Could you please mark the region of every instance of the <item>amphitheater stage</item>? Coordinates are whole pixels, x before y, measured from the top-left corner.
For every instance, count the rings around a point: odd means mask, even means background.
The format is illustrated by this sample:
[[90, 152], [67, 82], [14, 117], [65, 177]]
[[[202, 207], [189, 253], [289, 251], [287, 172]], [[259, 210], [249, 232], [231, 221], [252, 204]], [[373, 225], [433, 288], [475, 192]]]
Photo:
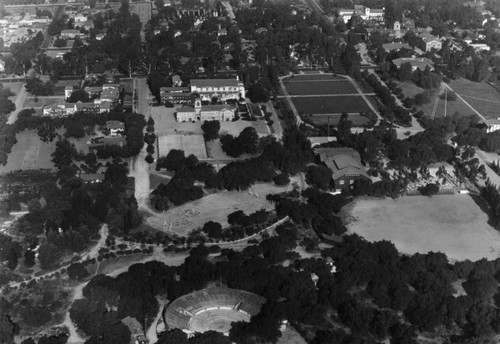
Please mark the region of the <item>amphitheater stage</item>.
[[241, 321], [249, 322], [250, 316], [246, 313], [232, 309], [228, 307], [221, 308], [209, 309], [200, 311], [189, 320], [189, 328], [193, 331], [202, 333], [210, 330], [224, 333], [228, 333], [231, 327], [231, 323]]

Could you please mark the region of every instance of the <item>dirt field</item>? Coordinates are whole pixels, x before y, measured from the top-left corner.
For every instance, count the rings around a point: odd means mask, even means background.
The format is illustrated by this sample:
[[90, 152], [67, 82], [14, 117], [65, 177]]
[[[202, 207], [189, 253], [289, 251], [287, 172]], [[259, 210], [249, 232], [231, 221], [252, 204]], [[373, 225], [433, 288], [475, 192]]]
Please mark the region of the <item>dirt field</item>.
[[49, 143], [45, 143], [40, 140], [36, 132], [26, 130], [16, 135], [17, 143], [12, 148], [12, 150], [8, 157], [7, 164], [4, 166], [0, 166], [0, 173], [6, 173], [17, 170], [42, 169], [52, 169], [54, 166], [51, 160], [51, 155], [55, 150], [55, 142]]
[[202, 135], [198, 134], [189, 135], [181, 134], [170, 134], [170, 135], [159, 136], [159, 150], [160, 156], [166, 156], [171, 149], [179, 149], [183, 150], [186, 156], [193, 154], [199, 159], [206, 159], [207, 157], [204, 139]]
[[370, 241], [389, 240], [393, 242], [400, 252], [408, 254], [421, 253], [432, 251], [439, 251], [445, 253], [451, 260], [463, 260], [468, 259], [475, 261], [482, 258], [495, 259], [500, 256], [500, 234], [487, 224], [487, 216], [468, 195], [439, 195], [431, 198], [420, 196], [405, 197], [397, 199], [370, 199], [358, 200], [350, 211], [353, 221], [348, 227], [350, 232], [357, 233]]
[[[203, 134], [201, 127], [202, 122], [177, 122], [175, 119], [175, 113], [180, 106], [180, 105], [173, 108], [167, 108], [163, 106], [151, 107], [151, 115], [155, 122], [155, 131], [159, 136], [173, 133]], [[233, 135], [237, 135], [245, 128], [249, 126], [253, 126], [259, 135], [263, 136], [270, 134], [270, 131], [264, 120], [250, 121], [246, 121], [241, 119], [237, 121], [221, 122], [221, 126], [220, 133], [228, 133]]]
[[192, 230], [201, 227], [210, 220], [221, 223], [223, 226], [227, 226], [227, 215], [238, 210], [243, 210], [247, 215], [261, 209], [272, 209], [275, 207], [266, 200], [266, 195], [270, 193], [277, 193], [292, 189], [291, 185], [283, 187], [278, 187], [272, 184], [259, 183], [255, 185], [248, 191], [239, 192], [237, 191], [222, 191], [215, 194], [210, 194], [196, 201], [177, 207], [171, 209], [165, 212], [151, 216], [151, 214], [145, 219], [145, 223], [155, 228], [174, 232], [179, 235], [186, 235]]

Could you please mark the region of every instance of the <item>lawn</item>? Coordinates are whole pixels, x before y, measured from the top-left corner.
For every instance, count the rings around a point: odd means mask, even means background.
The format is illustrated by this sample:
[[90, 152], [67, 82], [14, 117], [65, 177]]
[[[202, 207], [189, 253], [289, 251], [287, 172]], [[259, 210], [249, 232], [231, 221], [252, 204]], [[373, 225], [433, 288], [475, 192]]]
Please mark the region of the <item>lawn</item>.
[[261, 183], [257, 183], [248, 191], [223, 191], [213, 194], [207, 195], [200, 199], [181, 206], [172, 208], [165, 212], [147, 216], [144, 222], [152, 227], [166, 231], [171, 231], [179, 235], [187, 235], [190, 231], [203, 226], [206, 222], [211, 221], [219, 222], [224, 226], [228, 226], [227, 219], [227, 215], [238, 210], [243, 210], [247, 215], [263, 208], [269, 210], [274, 209], [274, 205], [266, 200], [266, 195], [272, 193], [277, 193], [291, 190], [292, 186], [277, 187], [273, 184]]
[[51, 143], [45, 143], [40, 140], [36, 132], [36, 131], [26, 130], [16, 135], [17, 143], [12, 148], [12, 150], [8, 157], [7, 163], [4, 167], [0, 165], [0, 172], [1, 174], [19, 170], [42, 169], [53, 169], [54, 165], [51, 160], [51, 155], [55, 150], [55, 141]]
[[[426, 116], [431, 116], [434, 110], [435, 104], [437, 100], [437, 104], [435, 117], [439, 117], [450, 116], [457, 112], [464, 116], [474, 115], [474, 113], [462, 100], [458, 99], [452, 101], [448, 100], [445, 110], [445, 100], [438, 97], [440, 93], [445, 92], [443, 87], [441, 91], [436, 89], [433, 93], [434, 93], [430, 102], [419, 107], [419, 110], [423, 111]], [[402, 88], [404, 95], [408, 97], [413, 98], [418, 94], [424, 92], [424, 90], [411, 82], [405, 82], [403, 83], [397, 82], [398, 86]]]
[[64, 96], [52, 96], [48, 97], [38, 97], [36, 102], [34, 97], [28, 97], [24, 103], [22, 108], [42, 108], [48, 106], [50, 106], [61, 103], [61, 102], [64, 103]]
[[349, 96], [327, 97], [317, 97], [309, 97], [291, 98], [299, 114], [340, 114], [344, 112], [349, 113], [359, 113], [363, 111], [369, 111], [370, 109], [361, 96]]
[[371, 241], [388, 240], [394, 243], [399, 251], [406, 254], [423, 253], [432, 251], [445, 253], [450, 259], [457, 260], [469, 259], [475, 261], [484, 258], [493, 260], [500, 256], [500, 234], [487, 223], [488, 217], [469, 195], [439, 195], [431, 198], [422, 196], [410, 196], [397, 199], [360, 199], [350, 208], [350, 216], [353, 221], [348, 225], [349, 231], [360, 235]]
[[353, 85], [347, 80], [338, 80], [334, 81], [324, 80], [314, 80], [316, 81], [307, 80], [293, 79], [293, 81], [287, 82], [285, 84], [286, 89], [290, 95], [315, 95], [338, 94], [357, 94], [357, 91]]

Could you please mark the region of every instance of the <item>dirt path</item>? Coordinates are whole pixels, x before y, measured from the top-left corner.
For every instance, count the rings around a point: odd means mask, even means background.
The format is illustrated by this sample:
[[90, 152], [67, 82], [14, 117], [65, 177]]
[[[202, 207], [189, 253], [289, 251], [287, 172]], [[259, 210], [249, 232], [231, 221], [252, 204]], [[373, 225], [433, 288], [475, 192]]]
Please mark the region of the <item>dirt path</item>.
[[16, 121], [18, 117], [18, 113], [23, 109], [23, 105], [26, 99], [26, 90], [24, 86], [25, 85], [23, 85], [20, 90], [16, 97], [15, 102], [16, 110], [10, 113], [7, 122], [7, 124], [14, 124]]
[[158, 321], [163, 313], [164, 306], [167, 304], [168, 300], [160, 299], [158, 301], [159, 305], [159, 309], [157, 314], [153, 322], [150, 327], [146, 330], [146, 337], [148, 341], [148, 343], [156, 343], [158, 339], [156, 331], [156, 328]]
[[[70, 317], [69, 309], [71, 306], [67, 310], [63, 323], [59, 324], [62, 326], [66, 326], [68, 329], [70, 335], [66, 343], [73, 344], [77, 344], [84, 343], [85, 339], [78, 334], [75, 326]], [[85, 282], [78, 285], [74, 290], [73, 295], [71, 301], [71, 305], [75, 300], [83, 298], [82, 292], [83, 288], [89, 283]]]
[[147, 208], [147, 201], [149, 197], [150, 189], [149, 164], [144, 160], [147, 154], [144, 149], [139, 155], [131, 159], [129, 165], [129, 176], [134, 177], [135, 181], [135, 193], [134, 195], [137, 200], [140, 209]]

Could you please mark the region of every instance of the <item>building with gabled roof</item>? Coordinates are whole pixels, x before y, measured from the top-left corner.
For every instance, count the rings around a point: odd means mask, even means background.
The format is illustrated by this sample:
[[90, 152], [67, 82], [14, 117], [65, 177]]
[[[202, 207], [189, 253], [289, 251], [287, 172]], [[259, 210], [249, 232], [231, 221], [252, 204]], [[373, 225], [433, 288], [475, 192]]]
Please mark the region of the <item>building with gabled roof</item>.
[[360, 156], [358, 152], [351, 148], [317, 148], [313, 150], [319, 157], [321, 161], [332, 171], [332, 177], [336, 189], [340, 189], [349, 190], [357, 179], [365, 179], [370, 180], [364, 166], [362, 165]]
[[431, 60], [427, 58], [397, 58], [399, 59], [395, 59], [391, 62], [398, 68], [400, 68], [402, 64], [406, 63], [410, 63], [412, 67], [412, 71], [417, 71], [415, 70], [419, 69], [423, 71], [428, 67], [432, 70], [434, 70], [434, 62]]
[[440, 50], [442, 47], [442, 42], [438, 37], [434, 36], [427, 32], [422, 32], [419, 36], [422, 42], [419, 46], [419, 47], [425, 51], [430, 51], [433, 49]]

